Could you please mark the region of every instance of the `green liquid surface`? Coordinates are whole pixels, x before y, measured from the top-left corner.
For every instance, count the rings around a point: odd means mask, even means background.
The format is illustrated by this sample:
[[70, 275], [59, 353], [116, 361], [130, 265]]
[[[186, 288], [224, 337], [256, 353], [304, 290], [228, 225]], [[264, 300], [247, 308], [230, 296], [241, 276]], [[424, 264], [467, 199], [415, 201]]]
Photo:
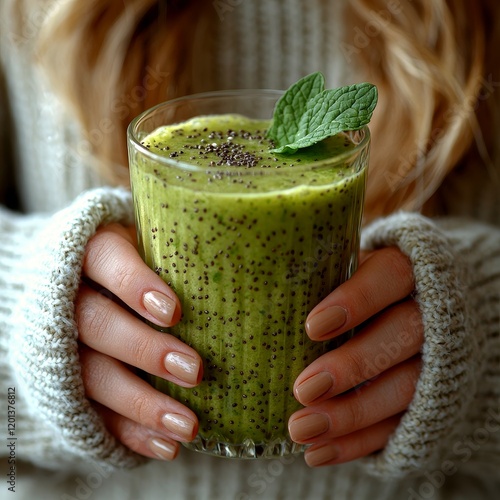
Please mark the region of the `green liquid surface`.
[[131, 178], [138, 230], [140, 251], [146, 263], [172, 287], [181, 300], [183, 311], [182, 321], [168, 331], [196, 349], [204, 361], [204, 379], [197, 388], [184, 389], [158, 378], [152, 378], [154, 385], [190, 407], [200, 419], [199, 436], [207, 443], [219, 441], [233, 445], [252, 443], [259, 446], [288, 440], [287, 423], [289, 416], [300, 407], [292, 394], [293, 383], [303, 369], [333, 345], [309, 341], [303, 326], [310, 310], [350, 275], [355, 268], [366, 171], [358, 165], [362, 157], [335, 163], [331, 158], [348, 153], [356, 146], [342, 134], [291, 156], [270, 154], [270, 142], [263, 137], [269, 122], [252, 120], [236, 115], [200, 117], [178, 125], [162, 127], [143, 139], [146, 149], [171, 161], [173, 165], [164, 165], [147, 155], [136, 155], [131, 161]]

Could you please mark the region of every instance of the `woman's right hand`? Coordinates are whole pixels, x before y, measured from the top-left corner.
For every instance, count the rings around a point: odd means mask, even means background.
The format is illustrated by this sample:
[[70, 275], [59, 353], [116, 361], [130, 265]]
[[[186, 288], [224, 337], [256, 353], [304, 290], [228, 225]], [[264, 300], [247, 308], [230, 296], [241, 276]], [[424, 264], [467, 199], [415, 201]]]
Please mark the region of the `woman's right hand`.
[[180, 441], [190, 441], [196, 436], [198, 425], [196, 415], [184, 405], [153, 388], [133, 371], [135, 367], [184, 387], [195, 387], [202, 379], [202, 360], [195, 351], [171, 335], [159, 332], [142, 321], [139, 316], [163, 327], [170, 327], [179, 321], [181, 314], [180, 302], [174, 293], [162, 279], [144, 263], [138, 254], [134, 228], [111, 224], [100, 229], [87, 245], [83, 268], [83, 279], [76, 302], [76, 318], [78, 327], [83, 381], [87, 397], [94, 402], [108, 429], [122, 443], [138, 453], [148, 457], [172, 460], [177, 456]]

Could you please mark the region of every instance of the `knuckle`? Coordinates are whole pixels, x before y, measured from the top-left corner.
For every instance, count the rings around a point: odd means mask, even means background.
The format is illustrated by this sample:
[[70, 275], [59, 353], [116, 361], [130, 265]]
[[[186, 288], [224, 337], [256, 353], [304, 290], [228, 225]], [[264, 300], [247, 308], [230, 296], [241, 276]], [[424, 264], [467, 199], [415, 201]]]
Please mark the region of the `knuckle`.
[[394, 331], [397, 335], [403, 347], [420, 348], [423, 341], [424, 333], [424, 329], [422, 316], [420, 308], [414, 300], [409, 300], [401, 304], [397, 320], [393, 326]]
[[374, 291], [371, 287], [359, 287], [356, 291], [356, 298], [357, 306], [360, 311], [371, 310], [374, 303], [376, 303]]
[[139, 391], [136, 391], [133, 398], [131, 400], [131, 406], [135, 421], [147, 427], [151, 427], [153, 422], [150, 400], [147, 395]]
[[364, 359], [363, 354], [354, 349], [352, 350], [347, 350], [344, 354], [348, 368], [348, 372], [350, 375], [351, 380], [349, 381], [352, 385], [356, 385], [360, 383], [364, 382], [375, 375], [375, 373], [368, 373], [368, 368]]
[[86, 248], [84, 265], [98, 268], [102, 268], [111, 257], [117, 249], [118, 243], [115, 238], [111, 236], [107, 231], [98, 231], [89, 241]]
[[386, 258], [392, 269], [397, 278], [406, 284], [412, 289], [414, 285], [413, 269], [409, 257], [401, 252], [397, 247], [390, 247], [386, 249]]
[[126, 419], [121, 419], [122, 421], [118, 427], [115, 432], [117, 437], [124, 445], [136, 452], [140, 453], [145, 441], [147, 440], [147, 436], [141, 426], [134, 422], [130, 420]]
[[[130, 243], [127, 238], [115, 230], [107, 228], [95, 234], [88, 243], [85, 254], [84, 265], [85, 269], [92, 269], [95, 275], [106, 275], [109, 280], [120, 290], [129, 289], [137, 286], [140, 279], [140, 273], [130, 263], [124, 256], [129, 254], [125, 250]], [[108, 270], [113, 269], [112, 275]]]
[[130, 358], [136, 360], [136, 366], [146, 369], [151, 365], [151, 360], [154, 359], [156, 351], [153, 345], [153, 340], [146, 335], [142, 334], [143, 335], [137, 335], [135, 339], [134, 338], [134, 343], [128, 346], [130, 350]]
[[420, 360], [413, 360], [406, 364], [396, 384], [394, 384], [394, 390], [396, 393], [397, 400], [401, 401], [405, 409], [412, 399], [416, 389], [420, 374]]
[[76, 321], [80, 340], [85, 343], [92, 345], [100, 344], [110, 328], [111, 316], [111, 309], [107, 307], [103, 307], [101, 303], [103, 299], [97, 293], [93, 294], [87, 294], [78, 301], [76, 311]]
[[137, 288], [138, 280], [139, 277], [137, 271], [127, 265], [118, 265], [115, 279], [118, 290], [132, 290]]
[[96, 395], [97, 389], [105, 385], [108, 380], [109, 380], [112, 367], [106, 357], [97, 355], [93, 353], [88, 352], [81, 356], [82, 379], [86, 395], [92, 399]]
[[346, 426], [352, 430], [356, 430], [364, 428], [366, 424], [365, 422], [366, 416], [363, 404], [362, 403], [362, 398], [361, 394], [354, 392], [351, 398], [350, 397], [346, 406], [345, 411]]

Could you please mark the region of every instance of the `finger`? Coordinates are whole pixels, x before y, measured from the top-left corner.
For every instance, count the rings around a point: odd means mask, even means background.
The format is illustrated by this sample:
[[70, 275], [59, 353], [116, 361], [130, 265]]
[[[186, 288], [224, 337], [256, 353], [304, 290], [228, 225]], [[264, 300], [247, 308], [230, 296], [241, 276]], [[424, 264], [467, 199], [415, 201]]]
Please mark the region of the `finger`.
[[141, 320], [128, 313], [116, 303], [82, 284], [76, 306], [76, 318], [79, 334], [79, 341], [97, 351], [106, 354], [123, 362], [157, 376], [164, 378], [184, 387], [192, 387], [200, 383], [203, 373], [202, 360], [196, 351], [172, 335], [158, 332], [144, 324]]
[[315, 444], [307, 449], [304, 456], [306, 462], [310, 467], [314, 467], [338, 464], [347, 462], [364, 457], [384, 448], [392, 434], [400, 422], [401, 415], [396, 415], [375, 424], [369, 427], [335, 439], [334, 440]]
[[117, 296], [126, 304], [143, 317], [160, 326], [168, 327], [179, 321], [181, 314], [181, 306], [179, 300], [171, 288], [152, 270], [142, 261], [129, 230], [117, 224], [111, 224], [99, 230], [89, 242], [86, 248], [83, 265], [83, 274]]
[[413, 396], [420, 371], [420, 359], [415, 357], [385, 372], [378, 378], [348, 393], [298, 411], [291, 416], [289, 422], [289, 432], [292, 440], [298, 443], [312, 443], [346, 435], [358, 430], [363, 429], [402, 412], [407, 408]]
[[407, 297], [414, 289], [414, 280], [411, 263], [405, 255], [395, 247], [389, 247], [374, 252], [366, 258], [350, 279], [337, 288], [312, 310], [306, 321], [306, 330], [310, 338], [314, 340], [323, 340], [335, 337], [357, 326], [389, 306]]
[[369, 251], [361, 249], [359, 253], [358, 260], [358, 266], [359, 266], [369, 257], [373, 254], [373, 251]]
[[164, 434], [155, 432], [109, 409], [102, 405], [95, 403], [99, 414], [102, 417], [106, 427], [120, 442], [135, 452], [147, 457], [170, 461], [176, 458], [179, 451], [179, 444], [175, 441]]
[[408, 300], [391, 307], [372, 321], [360, 332], [340, 347], [325, 354], [309, 365], [297, 378], [294, 385], [294, 393], [297, 400], [304, 405], [314, 404], [344, 392], [362, 383], [379, 375], [388, 369], [414, 356], [420, 351], [423, 341], [423, 328], [420, 310], [417, 304], [412, 300]]
[[172, 398], [156, 390], [146, 382], [135, 375], [117, 360], [88, 348], [83, 347], [80, 352], [82, 371], [82, 377], [87, 397], [103, 405], [117, 413], [137, 423], [158, 433], [166, 434], [169, 438], [179, 441], [191, 441], [197, 433], [198, 423], [197, 417], [191, 410]]

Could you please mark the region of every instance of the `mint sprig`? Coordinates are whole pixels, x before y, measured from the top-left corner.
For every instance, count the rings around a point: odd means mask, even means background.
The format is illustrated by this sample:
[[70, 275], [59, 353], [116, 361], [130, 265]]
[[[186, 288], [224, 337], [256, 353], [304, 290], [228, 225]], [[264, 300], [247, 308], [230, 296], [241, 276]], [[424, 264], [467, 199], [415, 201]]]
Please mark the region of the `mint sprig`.
[[302, 148], [308, 147], [327, 138], [341, 132], [358, 130], [369, 123], [378, 100], [377, 88], [371, 83], [361, 83], [329, 90], [324, 90], [324, 78], [321, 73], [317, 72], [303, 78], [291, 86], [279, 100], [276, 104], [271, 125], [266, 136], [274, 142], [275, 148], [271, 151], [275, 153], [291, 154]]

